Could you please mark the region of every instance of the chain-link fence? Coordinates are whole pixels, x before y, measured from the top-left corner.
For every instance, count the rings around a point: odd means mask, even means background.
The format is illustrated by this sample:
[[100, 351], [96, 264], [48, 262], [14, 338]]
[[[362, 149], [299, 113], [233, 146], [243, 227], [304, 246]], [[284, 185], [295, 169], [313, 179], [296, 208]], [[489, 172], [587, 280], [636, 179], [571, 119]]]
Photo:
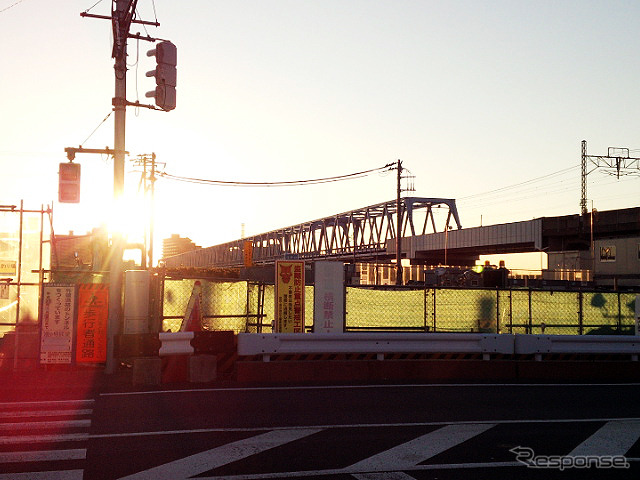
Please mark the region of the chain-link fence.
[[346, 331], [376, 331], [480, 332], [534, 334], [632, 334], [634, 326], [635, 293], [607, 292], [573, 292], [549, 290], [515, 290], [443, 288], [415, 289], [346, 287]]
[[[196, 282], [200, 283], [202, 295], [202, 309], [203, 329], [208, 330], [231, 330], [235, 332], [267, 333], [272, 331], [275, 314], [274, 307], [275, 286], [257, 282], [218, 280], [198, 280], [192, 279], [178, 280], [166, 279], [164, 285], [162, 331], [180, 331]], [[307, 330], [311, 330], [313, 323], [313, 287], [307, 286], [305, 290], [305, 325]]]
[[[523, 289], [402, 288], [401, 287], [346, 287], [346, 303], [345, 331], [472, 332], [534, 334], [631, 334], [634, 327], [635, 293], [566, 291]], [[201, 286], [203, 328], [210, 330], [232, 330], [236, 332], [271, 333], [274, 320], [274, 285], [246, 281], [214, 280], [198, 280]], [[197, 280], [166, 280], [164, 284], [162, 331], [179, 331]], [[305, 286], [305, 331], [313, 331], [314, 294], [313, 286]]]

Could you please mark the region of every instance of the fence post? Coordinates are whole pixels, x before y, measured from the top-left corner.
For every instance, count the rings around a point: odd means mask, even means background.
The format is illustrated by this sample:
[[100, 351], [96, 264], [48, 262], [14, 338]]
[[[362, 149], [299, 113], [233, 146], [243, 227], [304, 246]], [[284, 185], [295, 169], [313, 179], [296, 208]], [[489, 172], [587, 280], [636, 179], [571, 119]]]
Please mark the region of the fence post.
[[533, 333], [532, 329], [533, 327], [532, 310], [532, 290], [533, 289], [529, 288], [528, 293], [528, 326], [527, 330], [528, 330], [527, 334], [531, 334]]
[[496, 287], [496, 334], [500, 334], [500, 298], [499, 291], [500, 293], [499, 287]]
[[582, 291], [578, 291], [578, 332], [579, 336], [584, 334], [583, 323], [583, 300], [584, 300]]
[[509, 291], [509, 333], [513, 335], [513, 308], [512, 295], [513, 289], [510, 288]]
[[426, 332], [430, 331], [429, 330], [427, 315], [428, 315], [427, 308], [427, 289], [426, 284], [425, 282], [423, 293], [423, 310], [424, 330]]
[[618, 304], [618, 334], [622, 334], [622, 327], [621, 298], [621, 294], [618, 290], [617, 294]]
[[437, 326], [436, 307], [437, 303], [436, 294], [436, 290], [437, 290], [434, 286], [433, 291], [433, 332], [437, 331]]

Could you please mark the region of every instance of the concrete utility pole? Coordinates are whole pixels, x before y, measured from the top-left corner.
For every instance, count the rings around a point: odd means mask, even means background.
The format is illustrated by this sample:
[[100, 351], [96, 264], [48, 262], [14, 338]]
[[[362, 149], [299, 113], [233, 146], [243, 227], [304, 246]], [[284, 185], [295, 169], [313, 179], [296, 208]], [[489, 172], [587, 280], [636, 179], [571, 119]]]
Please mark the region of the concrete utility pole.
[[397, 159], [397, 190], [396, 207], [397, 211], [396, 242], [396, 285], [403, 285], [403, 270], [401, 261], [402, 257], [402, 235], [401, 231], [402, 221], [401, 189], [402, 167], [402, 161]]
[[[114, 9], [112, 6], [112, 23], [114, 39], [113, 51], [115, 79], [115, 95], [113, 99], [114, 113], [114, 183], [113, 190], [114, 208], [121, 209], [124, 190], [125, 136], [126, 120], [126, 63], [127, 39], [130, 25], [137, 1], [131, 2], [127, 0], [116, 0]], [[110, 259], [110, 286], [106, 365], [104, 373], [111, 374], [115, 372], [114, 339], [118, 333], [122, 310], [121, 302], [122, 288], [122, 261], [124, 249], [124, 241], [122, 232], [114, 231], [112, 235], [112, 241]], [[125, 212], [116, 212], [117, 216]]]
[[[126, 98], [127, 48], [127, 38], [135, 38], [147, 41], [156, 41], [150, 37], [143, 37], [139, 35], [131, 35], [129, 31], [132, 23], [150, 25], [158, 27], [160, 23], [136, 20], [135, 16], [138, 0], [112, 0], [111, 16], [96, 15], [84, 12], [79, 16], [111, 20], [112, 25], [113, 39], [112, 59], [114, 57], [115, 93], [112, 104], [114, 108], [114, 151], [106, 150], [75, 148], [65, 149], [70, 160], [74, 157], [76, 152], [89, 153], [112, 153], [114, 158], [113, 208], [119, 210], [123, 208], [125, 154], [126, 107], [128, 104], [155, 109], [157, 107], [128, 102]], [[110, 253], [110, 284], [109, 313], [107, 329], [107, 355], [105, 369], [105, 373], [110, 374], [115, 372], [114, 342], [119, 330], [122, 313], [122, 284], [123, 278], [122, 259], [125, 246], [123, 233], [118, 231], [112, 231], [112, 243]], [[124, 211], [115, 211], [116, 216], [124, 215]]]
[[143, 264], [147, 264], [151, 268], [153, 265], [154, 236], [155, 202], [155, 185], [158, 164], [164, 168], [167, 164], [163, 162], [157, 162], [155, 152], [150, 155], [144, 154], [138, 156], [135, 165], [143, 167], [143, 171], [141, 181], [143, 185], [144, 197], [148, 202], [149, 212], [148, 210], [149, 220], [148, 225], [145, 225], [145, 251], [143, 255]]

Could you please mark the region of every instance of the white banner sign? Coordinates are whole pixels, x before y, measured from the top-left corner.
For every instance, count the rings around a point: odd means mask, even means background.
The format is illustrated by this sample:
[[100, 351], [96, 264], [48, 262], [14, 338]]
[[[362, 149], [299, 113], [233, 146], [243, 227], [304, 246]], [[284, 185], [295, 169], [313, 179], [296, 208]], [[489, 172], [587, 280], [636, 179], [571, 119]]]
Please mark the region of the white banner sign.
[[40, 363], [49, 364], [70, 364], [72, 360], [74, 318], [75, 312], [75, 287], [71, 285], [44, 285], [42, 303], [40, 324], [41, 328], [40, 355]]
[[344, 305], [345, 300], [344, 295], [344, 265], [342, 262], [330, 261], [317, 261], [314, 266], [315, 271], [314, 276], [315, 287], [314, 288], [314, 333], [343, 333], [345, 316]]

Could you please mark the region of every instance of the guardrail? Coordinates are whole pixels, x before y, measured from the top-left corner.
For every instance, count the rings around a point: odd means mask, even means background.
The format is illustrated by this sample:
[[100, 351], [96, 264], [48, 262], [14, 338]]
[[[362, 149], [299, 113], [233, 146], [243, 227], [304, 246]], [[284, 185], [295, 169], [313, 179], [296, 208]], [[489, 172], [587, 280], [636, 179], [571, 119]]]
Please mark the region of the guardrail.
[[[294, 334], [260, 334], [240, 333], [237, 337], [237, 353], [241, 356], [251, 356], [262, 355], [264, 361], [270, 361], [270, 356], [280, 354], [377, 354], [378, 360], [384, 360], [384, 354], [401, 353], [463, 353], [482, 354], [484, 360], [489, 360], [492, 354], [513, 355], [534, 355], [537, 361], [542, 360], [542, 354], [603, 354], [630, 355], [632, 361], [638, 361], [640, 354], [640, 336], [592, 335], [581, 336], [567, 335], [531, 335], [452, 333], [380, 333]], [[195, 353], [231, 351], [232, 343], [232, 332], [164, 332], [157, 334], [160, 344], [157, 355], [191, 355]], [[135, 346], [126, 349], [129, 356], [154, 355], [137, 345], [151, 343], [138, 341]], [[130, 337], [153, 337], [154, 333]], [[120, 346], [121, 354], [126, 351]]]
[[540, 361], [543, 354], [630, 354], [633, 361], [637, 361], [640, 353], [640, 337], [634, 336], [589, 335], [583, 336], [560, 335], [519, 335], [515, 337], [514, 354], [534, 354], [536, 360]]
[[270, 356], [277, 354], [353, 354], [361, 353], [376, 354], [379, 360], [384, 360], [384, 353], [473, 353], [482, 354], [484, 360], [490, 360], [491, 354], [518, 355], [535, 355], [535, 360], [540, 361], [543, 354], [602, 354], [631, 355], [631, 361], [637, 361], [640, 354], [640, 336], [590, 335], [585, 336], [563, 335], [517, 335], [505, 334], [383, 333], [303, 334], [240, 334], [238, 336], [238, 355], [243, 356], [263, 355], [263, 361], [270, 361]]
[[238, 335], [238, 356], [263, 355], [263, 361], [269, 361], [271, 354], [355, 353], [376, 353], [379, 360], [384, 360], [384, 353], [482, 353], [485, 360], [489, 360], [491, 354], [514, 354], [514, 335], [504, 334], [470, 334], [376, 333], [312, 334], [242, 334]]

